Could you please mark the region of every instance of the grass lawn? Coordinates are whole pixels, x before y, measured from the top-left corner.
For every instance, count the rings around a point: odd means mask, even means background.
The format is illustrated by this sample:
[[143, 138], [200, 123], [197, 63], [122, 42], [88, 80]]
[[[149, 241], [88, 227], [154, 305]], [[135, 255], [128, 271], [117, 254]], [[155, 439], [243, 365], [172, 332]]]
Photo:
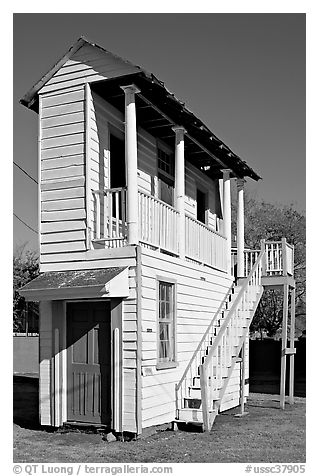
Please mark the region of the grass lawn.
[[231, 462], [252, 463], [262, 462], [269, 463], [301, 463], [306, 461], [305, 438], [305, 398], [297, 398], [294, 406], [287, 405], [285, 411], [279, 410], [279, 396], [251, 393], [247, 407], [249, 414], [241, 419], [233, 417], [239, 410], [234, 409], [219, 415], [210, 433], [202, 433], [186, 431], [158, 431], [154, 434], [136, 441], [106, 443], [99, 434], [88, 434], [80, 431], [58, 432], [48, 432], [37, 429], [28, 429], [22, 426], [14, 424], [14, 462], [67, 462], [71, 463], [82, 462], [125, 463], [131, 462], [142, 463], [196, 463], [204, 462], [208, 463]]

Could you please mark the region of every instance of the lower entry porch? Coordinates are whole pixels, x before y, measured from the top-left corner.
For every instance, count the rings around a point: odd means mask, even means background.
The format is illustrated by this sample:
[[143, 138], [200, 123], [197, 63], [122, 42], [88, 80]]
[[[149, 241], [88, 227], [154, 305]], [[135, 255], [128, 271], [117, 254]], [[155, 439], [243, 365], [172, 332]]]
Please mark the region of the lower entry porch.
[[44, 273], [23, 288], [21, 293], [29, 300], [39, 299], [40, 303], [40, 357], [39, 380], [40, 425], [59, 427], [68, 422], [103, 425], [117, 432], [136, 430], [136, 424], [127, 428], [123, 414], [123, 401], [125, 373], [122, 356], [123, 352], [123, 316], [129, 292], [128, 267], [97, 270]]
[[[40, 421], [41, 425], [48, 425], [58, 427], [68, 422], [102, 425], [118, 432], [122, 431], [122, 362], [120, 357], [122, 353], [122, 299], [114, 299], [70, 301], [44, 301], [40, 303], [40, 377], [39, 381]], [[45, 337], [50, 334], [52, 339]]]

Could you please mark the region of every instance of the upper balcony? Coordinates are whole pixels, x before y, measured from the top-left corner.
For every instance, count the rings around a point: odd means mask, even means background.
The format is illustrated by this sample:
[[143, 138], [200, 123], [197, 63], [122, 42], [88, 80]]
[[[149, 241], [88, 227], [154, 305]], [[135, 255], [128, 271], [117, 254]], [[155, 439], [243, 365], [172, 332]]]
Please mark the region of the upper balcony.
[[[140, 244], [176, 256], [180, 256], [181, 252], [178, 236], [180, 213], [173, 207], [153, 196], [139, 190], [138, 195], [138, 236]], [[93, 248], [116, 248], [126, 246], [127, 242], [127, 236], [126, 187], [93, 191], [94, 199], [94, 219], [95, 227], [91, 232], [91, 240]], [[185, 259], [210, 266], [226, 272], [226, 238], [221, 234], [185, 213], [184, 222], [184, 235]]]

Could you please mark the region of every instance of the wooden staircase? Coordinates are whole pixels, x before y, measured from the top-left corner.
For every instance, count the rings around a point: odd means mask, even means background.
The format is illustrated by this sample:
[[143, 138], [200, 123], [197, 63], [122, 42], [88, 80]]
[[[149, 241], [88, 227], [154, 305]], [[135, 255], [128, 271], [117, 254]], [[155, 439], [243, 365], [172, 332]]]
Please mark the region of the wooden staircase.
[[259, 255], [247, 278], [242, 278], [230, 287], [207, 329], [176, 387], [176, 423], [184, 422], [202, 425], [204, 431], [210, 430], [218, 413], [229, 381], [231, 377], [242, 348], [249, 331], [249, 327], [262, 294], [263, 288], [261, 284], [262, 270], [262, 262], [265, 251], [262, 250]]

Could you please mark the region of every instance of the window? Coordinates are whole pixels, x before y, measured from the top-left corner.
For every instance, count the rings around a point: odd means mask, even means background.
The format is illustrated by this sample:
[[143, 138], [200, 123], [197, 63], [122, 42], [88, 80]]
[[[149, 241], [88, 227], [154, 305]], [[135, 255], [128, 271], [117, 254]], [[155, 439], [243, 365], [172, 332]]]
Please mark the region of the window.
[[198, 189], [197, 190], [196, 198], [197, 202], [197, 220], [205, 224], [206, 224], [206, 212], [207, 208], [206, 201], [207, 201], [205, 193]]
[[121, 187], [121, 188], [126, 186], [125, 156], [125, 144], [124, 139], [125, 138], [121, 139], [114, 135], [110, 133], [110, 188], [116, 188]]
[[163, 150], [159, 148], [158, 151], [158, 169], [163, 172], [167, 175], [173, 178], [174, 174], [174, 170], [173, 155], [172, 153], [168, 153]]
[[175, 358], [176, 354], [175, 343], [175, 284], [163, 281], [159, 281], [158, 290], [158, 367], [161, 368], [175, 366]]
[[169, 153], [158, 147], [158, 167], [159, 189], [159, 199], [172, 206], [174, 206], [174, 155], [171, 153]]

